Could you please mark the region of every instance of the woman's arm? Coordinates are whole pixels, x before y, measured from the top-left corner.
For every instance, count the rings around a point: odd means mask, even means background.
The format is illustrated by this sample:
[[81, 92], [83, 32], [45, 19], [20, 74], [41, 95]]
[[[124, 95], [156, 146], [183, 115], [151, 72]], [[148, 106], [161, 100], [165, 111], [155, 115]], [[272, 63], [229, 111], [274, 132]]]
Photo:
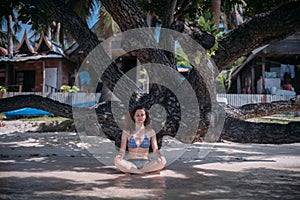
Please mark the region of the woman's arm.
[[129, 133], [127, 131], [123, 130], [122, 133], [121, 139], [121, 143], [119, 153], [117, 156], [121, 159], [123, 159], [124, 155], [125, 155], [126, 147], [128, 139], [128, 137]]
[[157, 158], [161, 158], [161, 155], [158, 148], [157, 140], [156, 135], [153, 129], [151, 132], [152, 137], [151, 135], [151, 143], [153, 151], [153, 152], [156, 156]]

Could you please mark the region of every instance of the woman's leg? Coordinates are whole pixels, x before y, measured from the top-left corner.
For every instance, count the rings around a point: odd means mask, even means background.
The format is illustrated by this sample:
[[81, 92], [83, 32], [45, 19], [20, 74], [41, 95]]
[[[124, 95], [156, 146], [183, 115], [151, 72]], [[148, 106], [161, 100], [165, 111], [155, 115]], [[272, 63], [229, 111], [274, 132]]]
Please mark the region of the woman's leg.
[[145, 164], [140, 170], [140, 171], [144, 173], [156, 171], [160, 170], [164, 168], [166, 164], [166, 159], [163, 157], [160, 158], [162, 159], [158, 159], [152, 160], [146, 163]]
[[137, 168], [135, 164], [129, 161], [123, 159], [115, 158], [114, 163], [117, 168], [121, 171], [125, 173], [132, 173], [141, 174], [142, 172], [138, 169]]

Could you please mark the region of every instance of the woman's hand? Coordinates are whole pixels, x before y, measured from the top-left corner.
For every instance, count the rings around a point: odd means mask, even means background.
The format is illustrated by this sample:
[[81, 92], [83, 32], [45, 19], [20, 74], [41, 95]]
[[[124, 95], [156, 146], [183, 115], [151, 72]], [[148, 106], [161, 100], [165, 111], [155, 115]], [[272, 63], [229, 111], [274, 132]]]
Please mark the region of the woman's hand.
[[162, 156], [160, 156], [156, 159], [160, 162], [164, 161], [163, 160]]
[[118, 154], [118, 156], [117, 154], [115, 158], [121, 160], [123, 159], [123, 155], [122, 154]]
[[159, 151], [158, 149], [154, 149], [153, 152], [157, 159], [162, 157], [162, 156]]

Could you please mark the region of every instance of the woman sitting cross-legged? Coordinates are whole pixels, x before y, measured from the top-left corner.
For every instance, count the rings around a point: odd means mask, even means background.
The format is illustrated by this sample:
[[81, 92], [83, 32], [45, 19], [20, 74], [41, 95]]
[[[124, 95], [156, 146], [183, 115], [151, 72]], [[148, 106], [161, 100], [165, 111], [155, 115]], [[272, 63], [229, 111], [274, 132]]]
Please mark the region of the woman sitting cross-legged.
[[[159, 171], [165, 167], [166, 163], [166, 159], [161, 155], [159, 151], [155, 132], [150, 126], [150, 119], [148, 111], [142, 107], [137, 107], [130, 112], [130, 116], [134, 123], [134, 130], [123, 130], [122, 134], [120, 151], [118, 155], [115, 157], [114, 162], [115, 166], [121, 171], [125, 173], [131, 173], [140, 174]], [[151, 144], [153, 151], [157, 158], [150, 161], [149, 150]], [[128, 158], [126, 161], [124, 157], [127, 145], [128, 149]]]

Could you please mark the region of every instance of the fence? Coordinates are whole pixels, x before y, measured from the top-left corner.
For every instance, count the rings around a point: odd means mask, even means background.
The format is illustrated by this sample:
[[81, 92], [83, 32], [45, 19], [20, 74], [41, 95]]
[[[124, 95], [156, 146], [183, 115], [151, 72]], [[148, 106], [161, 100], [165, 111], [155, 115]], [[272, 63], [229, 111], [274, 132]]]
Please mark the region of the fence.
[[4, 92], [2, 98], [12, 97], [18, 95], [25, 95], [32, 94], [50, 98], [51, 99], [58, 101], [62, 103], [68, 104], [80, 107], [85, 106], [89, 106], [93, 105], [98, 102], [101, 95], [101, 93], [61, 93], [55, 92], [51, 93], [31, 92]]
[[[92, 105], [98, 101], [102, 93], [60, 93], [56, 92], [52, 93], [30, 92], [4, 92], [2, 98], [13, 97], [11, 96], [21, 95], [32, 94], [39, 95], [45, 97], [47, 97], [60, 102], [73, 105], [87, 105], [91, 104]], [[276, 101], [283, 100], [287, 100], [294, 97], [295, 96], [277, 95], [267, 95], [245, 94], [217, 94], [217, 99], [225, 99], [229, 105], [237, 106], [241, 106], [246, 104], [259, 103]], [[300, 96], [296, 97], [300, 98]]]
[[[283, 100], [287, 100], [292, 98], [296, 96], [285, 95], [268, 95], [250, 94], [217, 94], [217, 99], [227, 99], [227, 104], [235, 106], [241, 106], [246, 104], [265, 103], [270, 102]], [[300, 98], [300, 96], [298, 96], [296, 97]]]

